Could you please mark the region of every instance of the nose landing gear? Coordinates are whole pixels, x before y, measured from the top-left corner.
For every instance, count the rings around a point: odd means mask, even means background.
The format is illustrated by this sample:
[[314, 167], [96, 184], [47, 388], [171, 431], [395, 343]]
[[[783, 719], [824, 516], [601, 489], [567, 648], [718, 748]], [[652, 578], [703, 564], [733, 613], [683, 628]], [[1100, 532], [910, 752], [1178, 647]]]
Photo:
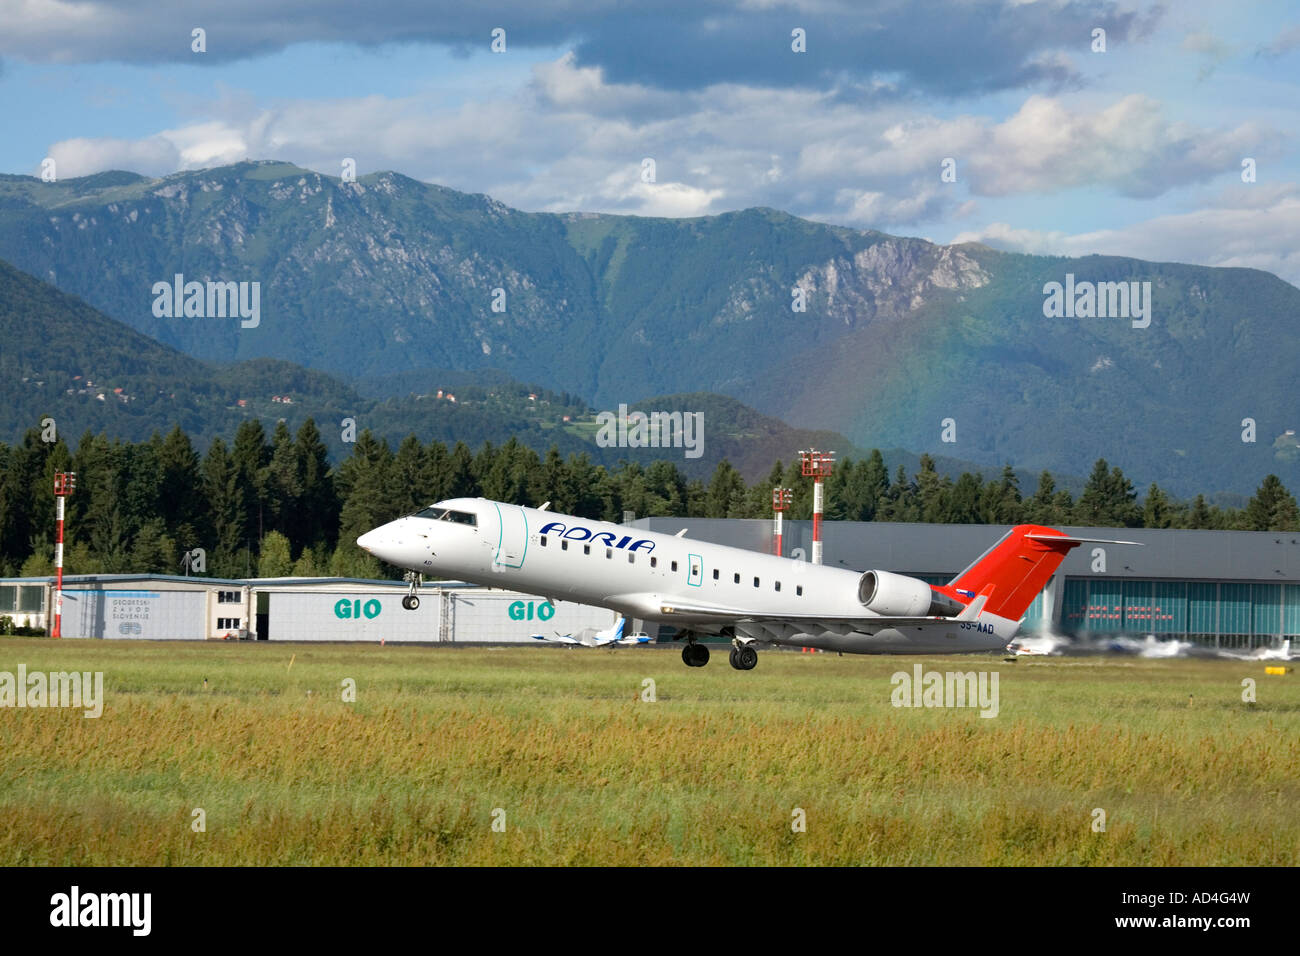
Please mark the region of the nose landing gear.
[[404, 597], [401, 602], [404, 609], [409, 610], [416, 610], [420, 605], [420, 599], [415, 592], [422, 582], [422, 574], [414, 572], [407, 572], [404, 577], [409, 583], [408, 594]]

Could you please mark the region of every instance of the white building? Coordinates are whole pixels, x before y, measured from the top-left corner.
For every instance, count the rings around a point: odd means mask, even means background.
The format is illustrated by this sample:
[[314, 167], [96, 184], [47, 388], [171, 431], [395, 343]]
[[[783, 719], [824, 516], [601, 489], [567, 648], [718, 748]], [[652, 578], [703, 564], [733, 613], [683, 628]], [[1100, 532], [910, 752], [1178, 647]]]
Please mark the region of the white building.
[[[584, 628], [607, 628], [616, 617], [610, 610], [563, 601], [552, 603], [538, 596], [453, 582], [426, 583], [419, 590], [419, 608], [407, 611], [401, 603], [409, 588], [402, 582], [330, 578], [224, 579], [162, 575], [77, 575], [64, 577], [62, 636], [68, 638], [167, 639], [252, 639], [288, 642], [535, 643], [533, 635], [572, 634]], [[48, 629], [53, 617], [54, 583], [52, 578], [0, 579], [0, 615], [8, 615], [17, 624]]]

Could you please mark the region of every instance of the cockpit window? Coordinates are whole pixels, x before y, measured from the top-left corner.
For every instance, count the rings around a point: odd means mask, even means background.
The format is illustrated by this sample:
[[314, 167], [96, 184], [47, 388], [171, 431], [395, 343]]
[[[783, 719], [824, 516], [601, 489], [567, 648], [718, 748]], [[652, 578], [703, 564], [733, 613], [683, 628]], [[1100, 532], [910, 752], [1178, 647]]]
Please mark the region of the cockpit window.
[[414, 516], [434, 520], [444, 520], [471, 526], [477, 526], [477, 519], [475, 513], [459, 511], [433, 506], [417, 511]]

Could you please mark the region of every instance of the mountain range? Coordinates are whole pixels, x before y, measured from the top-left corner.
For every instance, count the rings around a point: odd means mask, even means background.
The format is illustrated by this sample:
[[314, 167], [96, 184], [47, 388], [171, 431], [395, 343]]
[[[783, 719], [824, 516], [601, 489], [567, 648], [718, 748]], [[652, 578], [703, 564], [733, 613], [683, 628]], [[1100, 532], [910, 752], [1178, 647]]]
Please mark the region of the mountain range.
[[[316, 392], [322, 408], [339, 414], [363, 398], [409, 419], [403, 432], [431, 424], [428, 369], [533, 385], [593, 410], [644, 403], [646, 396], [725, 396], [784, 428], [816, 430], [843, 449], [903, 448], [994, 470], [1008, 461], [1028, 473], [1085, 474], [1098, 456], [1119, 464], [1141, 485], [1153, 480], [1176, 493], [1250, 492], [1269, 471], [1294, 486], [1300, 474], [1294, 430], [1300, 415], [1293, 366], [1300, 351], [1300, 290], [1267, 273], [1099, 256], [1074, 259], [1022, 255], [832, 226], [761, 208], [693, 219], [520, 212], [495, 201], [383, 171], [346, 182], [279, 162], [251, 162], [152, 179], [120, 171], [48, 184], [32, 177], [0, 176], [0, 257], [170, 350], [166, 359], [141, 343], [129, 346], [176, 380], [182, 394], [236, 399], [241, 375], [265, 375], [273, 390]], [[259, 321], [161, 309], [157, 288], [178, 283], [257, 283]], [[1063, 317], [1045, 305], [1052, 282], [1076, 288], [1147, 290], [1149, 316]], [[589, 446], [573, 429], [551, 429]]]

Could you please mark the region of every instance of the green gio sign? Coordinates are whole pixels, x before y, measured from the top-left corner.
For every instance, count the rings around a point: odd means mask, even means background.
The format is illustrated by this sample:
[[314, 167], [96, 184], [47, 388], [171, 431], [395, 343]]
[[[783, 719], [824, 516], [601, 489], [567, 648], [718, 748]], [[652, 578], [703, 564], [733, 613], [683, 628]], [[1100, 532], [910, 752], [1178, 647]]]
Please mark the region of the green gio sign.
[[334, 606], [334, 614], [341, 619], [359, 619], [363, 617], [370, 619], [377, 617], [382, 610], [381, 603], [376, 599], [371, 599], [362, 604], [360, 599], [349, 600], [345, 598], [339, 600]]
[[509, 605], [508, 612], [510, 618], [517, 621], [538, 619], [544, 621], [551, 619], [555, 613], [555, 607], [548, 601], [537, 604], [533, 602], [516, 601]]

